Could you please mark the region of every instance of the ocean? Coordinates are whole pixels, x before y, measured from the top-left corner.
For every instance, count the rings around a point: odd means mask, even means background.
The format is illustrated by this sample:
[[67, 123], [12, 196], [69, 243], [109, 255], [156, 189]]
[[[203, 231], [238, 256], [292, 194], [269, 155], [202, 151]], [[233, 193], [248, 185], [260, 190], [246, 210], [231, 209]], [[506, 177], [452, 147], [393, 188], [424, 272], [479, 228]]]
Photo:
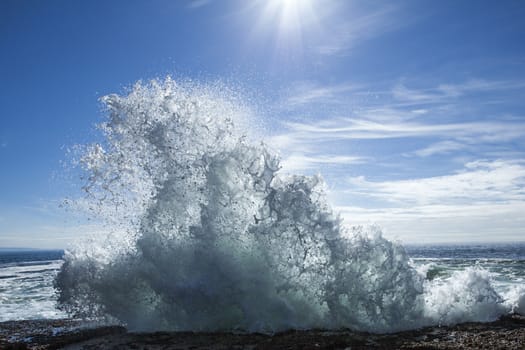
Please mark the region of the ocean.
[[490, 244], [456, 245], [452, 244], [446, 245], [407, 245], [406, 248], [415, 266], [426, 271], [426, 277], [428, 280], [437, 279], [447, 279], [455, 272], [463, 271], [468, 268], [474, 267], [489, 272], [492, 282], [499, 294], [504, 295], [521, 286], [525, 286], [525, 243], [506, 243], [502, 244]]
[[[31, 319], [52, 319], [68, 317], [65, 313], [56, 308], [57, 295], [53, 283], [63, 261], [64, 250], [0, 249], [0, 321]], [[406, 245], [405, 247], [416, 269], [423, 272], [428, 280], [441, 280], [445, 282], [456, 272], [474, 267], [489, 272], [492, 281], [497, 291], [502, 295], [507, 295], [517, 287], [525, 285], [525, 243], [507, 243], [509, 244], [441, 245]]]
[[45, 319], [67, 317], [64, 313], [56, 309], [56, 293], [52, 283], [62, 263], [63, 251], [59, 250], [0, 249], [0, 321], [31, 319]]

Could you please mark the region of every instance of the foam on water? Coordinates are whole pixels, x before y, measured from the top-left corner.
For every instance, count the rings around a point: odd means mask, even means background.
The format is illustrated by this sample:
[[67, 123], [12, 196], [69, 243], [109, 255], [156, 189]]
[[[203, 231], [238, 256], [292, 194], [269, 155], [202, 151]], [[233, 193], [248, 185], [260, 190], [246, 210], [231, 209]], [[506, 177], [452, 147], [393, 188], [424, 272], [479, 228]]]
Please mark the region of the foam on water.
[[[34, 319], [46, 318], [50, 319], [68, 316], [64, 313], [56, 309], [56, 293], [53, 287], [53, 280], [62, 263], [59, 259], [50, 261], [39, 261], [4, 263], [0, 263], [0, 322], [11, 320]], [[0, 253], [0, 261], [2, 257]]]
[[109, 110], [109, 120], [101, 126], [106, 142], [87, 147], [81, 162], [88, 176], [86, 187], [88, 207], [112, 229], [112, 235], [85, 243], [67, 252], [56, 283], [62, 308], [73, 314], [82, 316], [107, 315], [119, 319], [135, 330], [244, 330], [269, 332], [292, 328], [349, 328], [379, 332], [387, 332], [433, 324], [476, 320], [487, 321], [512, 310], [523, 297], [518, 291], [512, 301], [504, 299], [496, 292], [486, 271], [471, 268], [448, 278], [430, 281], [413, 266], [403, 247], [382, 237], [379, 228], [347, 227], [331, 209], [325, 198], [325, 184], [320, 176], [279, 175], [279, 157], [265, 144], [251, 141], [246, 127], [250, 122], [240, 100], [220, 87], [177, 82], [166, 80], [136, 85], [126, 96], [110, 95], [103, 99]]

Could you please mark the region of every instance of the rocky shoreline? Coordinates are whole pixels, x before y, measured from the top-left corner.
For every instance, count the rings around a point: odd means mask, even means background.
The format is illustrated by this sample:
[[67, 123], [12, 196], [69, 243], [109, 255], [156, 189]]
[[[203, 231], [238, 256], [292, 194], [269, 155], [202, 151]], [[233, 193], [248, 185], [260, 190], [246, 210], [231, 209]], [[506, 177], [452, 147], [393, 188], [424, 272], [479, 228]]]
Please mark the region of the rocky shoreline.
[[138, 333], [128, 332], [123, 326], [104, 326], [94, 323], [71, 319], [51, 320], [11, 321], [0, 323], [0, 349], [190, 349], [194, 350], [201, 349], [525, 349], [525, 317], [516, 314], [503, 317], [495, 322], [487, 323], [466, 323], [454, 326], [432, 327], [390, 334], [373, 334], [348, 330], [332, 331], [317, 330], [297, 331], [289, 331], [270, 335], [254, 333], [208, 333], [174, 332]]

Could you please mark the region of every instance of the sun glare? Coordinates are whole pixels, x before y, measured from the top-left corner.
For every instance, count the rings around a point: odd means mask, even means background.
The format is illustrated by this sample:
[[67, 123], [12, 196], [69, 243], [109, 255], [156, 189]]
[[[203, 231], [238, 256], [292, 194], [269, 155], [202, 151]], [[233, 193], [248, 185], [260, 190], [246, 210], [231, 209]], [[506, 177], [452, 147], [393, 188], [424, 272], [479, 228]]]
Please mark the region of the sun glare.
[[290, 49], [301, 45], [305, 31], [317, 22], [317, 18], [315, 14], [315, 4], [316, 0], [269, 0], [261, 3], [262, 12], [258, 22], [258, 31], [263, 32], [273, 31], [276, 34], [277, 46], [281, 49], [285, 48]]

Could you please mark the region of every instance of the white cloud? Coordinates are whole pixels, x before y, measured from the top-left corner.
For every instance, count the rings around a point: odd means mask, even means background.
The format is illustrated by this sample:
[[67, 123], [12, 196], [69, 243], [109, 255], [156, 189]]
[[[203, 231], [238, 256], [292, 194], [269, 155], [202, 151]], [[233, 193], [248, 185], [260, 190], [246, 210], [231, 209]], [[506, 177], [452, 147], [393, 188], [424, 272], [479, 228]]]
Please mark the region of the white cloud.
[[430, 205], [487, 203], [502, 202], [525, 201], [525, 166], [517, 161], [479, 161], [467, 163], [464, 169], [455, 174], [416, 179], [376, 182], [367, 180], [363, 177], [348, 178], [349, 189], [345, 193], [375, 198], [387, 203], [406, 206], [417, 205]]
[[405, 85], [400, 83], [394, 86], [391, 91], [392, 96], [397, 100], [407, 105], [432, 104], [443, 103], [452, 99], [457, 99], [466, 95], [474, 93], [492, 92], [492, 93], [510, 90], [523, 89], [525, 86], [525, 81], [515, 80], [497, 80], [471, 79], [463, 82], [451, 84], [451, 83], [440, 84], [434, 87], [416, 88], [409, 88]]
[[353, 84], [321, 85], [313, 82], [306, 81], [294, 83], [292, 87], [285, 98], [284, 105], [289, 108], [295, 108], [298, 106], [319, 102], [324, 104], [331, 103], [340, 103], [346, 98], [347, 100], [347, 94], [357, 91], [360, 87]]
[[401, 84], [397, 84], [391, 91], [393, 97], [398, 100], [416, 102], [426, 102], [424, 103], [438, 102], [445, 96], [441, 94], [437, 94], [431, 90], [427, 89], [408, 89], [405, 85]]
[[367, 161], [367, 159], [363, 157], [348, 156], [340, 155], [307, 155], [295, 153], [282, 160], [281, 164], [283, 172], [297, 172], [303, 170], [312, 170], [334, 166], [348, 166], [354, 164], [358, 164]]
[[[525, 214], [525, 165], [520, 161], [481, 161], [466, 163], [462, 170], [454, 174], [407, 180], [389, 181], [369, 181], [362, 177], [349, 178], [348, 187], [344, 190], [339, 189], [333, 197], [339, 204], [336, 209], [340, 212], [348, 224], [357, 224], [376, 223], [384, 227], [389, 236], [400, 238], [408, 243], [416, 240], [421, 242], [452, 241], [487, 241], [524, 239]], [[374, 203], [367, 205], [352, 205], [351, 201], [357, 201]]]
[[418, 150], [413, 153], [421, 157], [426, 157], [434, 155], [451, 153], [459, 150], [464, 149], [468, 146], [459, 142], [447, 140], [448, 141], [443, 141], [431, 144], [427, 147]]
[[486, 242], [523, 241], [524, 237], [523, 227], [525, 227], [525, 202], [517, 202], [486, 204], [458, 205], [449, 205], [445, 206], [435, 205], [406, 208], [386, 208], [368, 209], [352, 206], [339, 206], [335, 208], [340, 213], [346, 224], [351, 225], [379, 224], [388, 238], [400, 239], [406, 243], [469, 242]]
[[435, 124], [416, 122], [379, 122], [365, 119], [347, 118], [334, 118], [325, 120], [310, 122], [284, 122], [287, 132], [270, 138], [270, 143], [282, 147], [300, 144], [309, 144], [318, 142], [348, 140], [401, 138], [416, 137], [437, 137], [445, 139], [457, 139], [474, 143], [507, 141], [525, 136], [525, 124], [521, 123], [501, 122], [478, 122]]

